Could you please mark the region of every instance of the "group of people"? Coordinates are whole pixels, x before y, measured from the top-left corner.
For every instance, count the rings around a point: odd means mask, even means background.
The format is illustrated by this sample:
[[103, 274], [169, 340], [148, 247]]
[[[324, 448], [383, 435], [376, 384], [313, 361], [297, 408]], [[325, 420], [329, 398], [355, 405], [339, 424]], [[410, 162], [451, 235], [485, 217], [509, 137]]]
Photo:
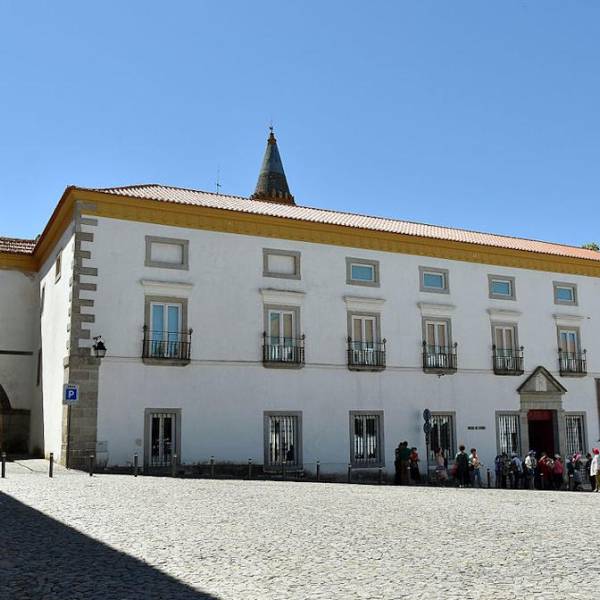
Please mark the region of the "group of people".
[[509, 457], [507, 453], [498, 454], [495, 459], [496, 487], [502, 488], [525, 489], [541, 489], [582, 491], [585, 481], [589, 482], [592, 490], [598, 492], [600, 488], [600, 452], [599, 448], [595, 448], [584, 457], [578, 452], [570, 456], [561, 457], [558, 453], [552, 456], [543, 451], [538, 459], [536, 451], [530, 450], [524, 459], [514, 453]]
[[[592, 491], [600, 492], [600, 450], [595, 448], [584, 457], [579, 453], [563, 458], [559, 455], [549, 456], [546, 452], [542, 452], [539, 458], [534, 450], [530, 450], [524, 459], [513, 452], [510, 457], [506, 452], [497, 455], [494, 462], [495, 472], [495, 485], [499, 488], [526, 489], [583, 490], [583, 486], [586, 481], [591, 485]], [[461, 487], [482, 487], [482, 465], [476, 448], [471, 448], [468, 454], [464, 445], [460, 445], [459, 450], [451, 464], [443, 449], [437, 448], [434, 454], [435, 481], [443, 486], [452, 479]], [[408, 442], [404, 441], [397, 446], [395, 453], [395, 484], [400, 485], [417, 484], [422, 482], [419, 467], [420, 458], [416, 447], [409, 447]]]

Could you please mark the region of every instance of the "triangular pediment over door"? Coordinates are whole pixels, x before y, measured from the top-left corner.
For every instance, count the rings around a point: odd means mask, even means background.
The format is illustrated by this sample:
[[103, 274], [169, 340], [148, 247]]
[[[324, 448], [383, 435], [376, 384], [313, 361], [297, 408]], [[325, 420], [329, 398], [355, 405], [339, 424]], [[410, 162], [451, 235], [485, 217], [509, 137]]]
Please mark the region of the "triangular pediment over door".
[[566, 388], [545, 368], [539, 365], [517, 390], [521, 394], [563, 394], [567, 392]]

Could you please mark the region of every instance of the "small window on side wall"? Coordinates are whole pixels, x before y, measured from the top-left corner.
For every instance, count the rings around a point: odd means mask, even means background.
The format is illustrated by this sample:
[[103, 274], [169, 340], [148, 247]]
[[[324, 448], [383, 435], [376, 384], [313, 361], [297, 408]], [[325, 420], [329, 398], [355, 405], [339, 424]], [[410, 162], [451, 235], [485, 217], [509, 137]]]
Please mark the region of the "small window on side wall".
[[515, 288], [515, 281], [514, 277], [492, 275], [488, 275], [489, 293], [489, 297], [493, 299], [499, 299], [514, 300], [516, 299]]
[[379, 286], [379, 261], [346, 257], [346, 283], [350, 285], [359, 285], [377, 287]]
[[189, 269], [189, 240], [152, 236], [146, 236], [145, 266], [152, 267], [178, 269], [185, 270]]
[[62, 267], [62, 249], [58, 254], [56, 258], [55, 265], [55, 282], [56, 282], [60, 279], [61, 275]]
[[445, 293], [449, 293], [449, 273], [447, 269], [442, 269], [426, 267], [419, 267], [420, 281], [420, 291], [424, 292]]
[[554, 304], [571, 305], [578, 305], [577, 290], [577, 286], [574, 284], [559, 282], [553, 282], [554, 292]]
[[300, 262], [300, 252], [263, 248], [263, 277], [269, 277], [291, 279], [301, 279]]

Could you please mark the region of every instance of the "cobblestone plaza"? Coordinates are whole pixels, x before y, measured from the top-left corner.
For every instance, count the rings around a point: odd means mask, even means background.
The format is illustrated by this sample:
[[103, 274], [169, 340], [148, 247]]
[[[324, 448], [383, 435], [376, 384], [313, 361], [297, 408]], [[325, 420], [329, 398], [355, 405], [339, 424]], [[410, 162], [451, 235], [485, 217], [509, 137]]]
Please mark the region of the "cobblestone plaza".
[[0, 481], [0, 598], [5, 599], [198, 599], [368, 599], [593, 598], [597, 587], [597, 557], [600, 525], [599, 494], [585, 493], [452, 489], [285, 482], [193, 480], [106, 475], [90, 476], [58, 468], [53, 479], [47, 477], [44, 461], [34, 461], [25, 466], [10, 463], [6, 479]]

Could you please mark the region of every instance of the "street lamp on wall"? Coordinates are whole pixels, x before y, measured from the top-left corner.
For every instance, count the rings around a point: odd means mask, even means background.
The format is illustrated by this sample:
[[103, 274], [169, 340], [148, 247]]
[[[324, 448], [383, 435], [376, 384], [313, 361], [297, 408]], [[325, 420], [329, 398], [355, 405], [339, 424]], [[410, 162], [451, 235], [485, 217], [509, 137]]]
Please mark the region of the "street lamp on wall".
[[102, 335], [93, 337], [94, 343], [92, 347], [92, 352], [94, 356], [101, 359], [105, 357], [107, 349], [102, 339]]

